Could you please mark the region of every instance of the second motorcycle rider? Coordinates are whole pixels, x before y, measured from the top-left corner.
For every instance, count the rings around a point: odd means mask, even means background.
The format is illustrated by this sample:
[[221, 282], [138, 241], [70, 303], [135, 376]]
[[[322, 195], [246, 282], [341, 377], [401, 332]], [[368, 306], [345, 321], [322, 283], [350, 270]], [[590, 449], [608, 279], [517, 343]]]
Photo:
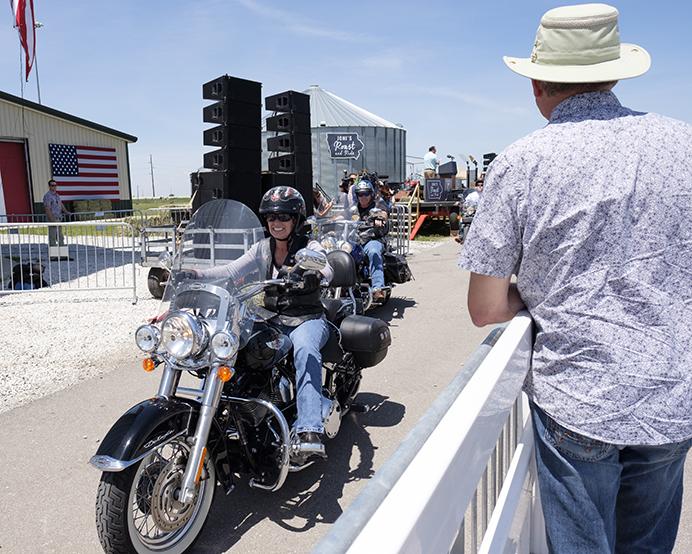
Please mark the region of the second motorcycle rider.
[[[320, 276], [329, 282], [334, 274], [328, 263], [319, 273], [310, 271], [301, 272], [302, 286], [287, 288], [275, 286], [265, 290], [264, 307], [276, 315], [273, 321], [292, 340], [296, 373], [297, 399], [297, 412], [296, 431], [300, 442], [299, 451], [307, 456], [313, 454], [324, 456], [323, 428], [322, 362], [321, 349], [327, 342], [329, 335], [328, 325], [320, 299]], [[319, 243], [298, 232], [306, 217], [306, 206], [302, 195], [294, 188], [286, 186], [277, 186], [266, 192], [261, 200], [259, 211], [271, 236], [255, 244], [242, 256], [229, 264], [211, 269], [194, 271], [197, 277], [212, 278], [228, 277], [237, 282], [245, 275], [258, 269], [263, 278], [272, 279], [286, 275], [288, 267], [293, 266], [295, 253], [302, 248], [307, 248], [320, 252], [325, 252]]]
[[[387, 234], [387, 215], [386, 206], [382, 200], [376, 196], [375, 191], [371, 183], [366, 180], [360, 180], [355, 187], [355, 193], [358, 201], [355, 207], [359, 220], [368, 221], [372, 219], [373, 227], [370, 232], [371, 236], [365, 243], [363, 247], [369, 261], [371, 282], [373, 290], [373, 301], [378, 302], [385, 300], [385, 294], [382, 289], [385, 285], [385, 281], [383, 265], [383, 255], [385, 246], [381, 239]], [[377, 215], [373, 218], [370, 213], [375, 208]]]

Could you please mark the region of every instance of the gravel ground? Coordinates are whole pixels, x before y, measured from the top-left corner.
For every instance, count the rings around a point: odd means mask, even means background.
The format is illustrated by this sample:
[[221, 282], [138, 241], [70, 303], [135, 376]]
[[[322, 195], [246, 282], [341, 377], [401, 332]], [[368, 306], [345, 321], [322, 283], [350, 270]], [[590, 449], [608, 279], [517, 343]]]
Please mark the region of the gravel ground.
[[[137, 304], [133, 305], [131, 291], [96, 291], [52, 292], [48, 290], [0, 296], [0, 314], [5, 329], [0, 338], [0, 413], [69, 387], [79, 382], [99, 376], [115, 369], [111, 364], [112, 360], [124, 361], [131, 360], [134, 365], [142, 358], [134, 343], [133, 337], [135, 329], [148, 318], [158, 312], [160, 302], [150, 297], [146, 284], [148, 269], [137, 266]], [[411, 242], [411, 254], [437, 247], [448, 241]], [[103, 274], [111, 269], [89, 275], [103, 281]], [[130, 283], [132, 278], [126, 275], [125, 282], [117, 285]]]
[[159, 302], [149, 295], [146, 284], [148, 268], [137, 267], [137, 293], [139, 297], [137, 304], [133, 305], [131, 291], [33, 292], [0, 296], [0, 314], [4, 328], [0, 341], [0, 413], [115, 369], [110, 364], [111, 360], [132, 359], [134, 364], [141, 356], [133, 341], [134, 330], [147, 318], [158, 313]]

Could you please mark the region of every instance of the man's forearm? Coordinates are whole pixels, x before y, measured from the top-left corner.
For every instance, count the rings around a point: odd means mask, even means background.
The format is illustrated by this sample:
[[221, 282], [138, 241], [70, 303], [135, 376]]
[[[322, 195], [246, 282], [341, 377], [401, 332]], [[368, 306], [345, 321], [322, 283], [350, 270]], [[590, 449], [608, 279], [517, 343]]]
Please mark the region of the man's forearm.
[[474, 324], [478, 326], [504, 322], [510, 320], [521, 310], [525, 307], [515, 284], [509, 282], [509, 278], [498, 278], [472, 273], [470, 278], [468, 302], [469, 312]]

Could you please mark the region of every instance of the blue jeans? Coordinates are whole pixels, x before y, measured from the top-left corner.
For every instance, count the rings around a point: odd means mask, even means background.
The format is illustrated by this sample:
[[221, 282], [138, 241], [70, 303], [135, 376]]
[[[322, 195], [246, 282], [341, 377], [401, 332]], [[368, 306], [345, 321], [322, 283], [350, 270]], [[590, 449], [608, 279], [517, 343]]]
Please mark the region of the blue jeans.
[[384, 287], [385, 283], [383, 265], [383, 257], [384, 245], [379, 241], [375, 240], [371, 240], [364, 245], [363, 249], [368, 257], [369, 263], [370, 273], [372, 288], [376, 290]]
[[322, 412], [323, 408], [322, 381], [322, 364], [321, 349], [327, 342], [329, 335], [328, 324], [324, 318], [305, 321], [296, 327], [290, 327], [284, 326], [283, 332], [287, 334], [293, 343], [294, 353], [294, 363], [296, 371], [297, 405], [297, 419], [295, 427], [298, 433], [307, 432], [324, 433]]
[[682, 485], [684, 462], [692, 440], [657, 446], [626, 446], [611, 444], [592, 439], [564, 428], [532, 403], [532, 417], [535, 437], [538, 478], [550, 552], [562, 554], [620, 553], [635, 554], [671, 553], [675, 542], [682, 504]]

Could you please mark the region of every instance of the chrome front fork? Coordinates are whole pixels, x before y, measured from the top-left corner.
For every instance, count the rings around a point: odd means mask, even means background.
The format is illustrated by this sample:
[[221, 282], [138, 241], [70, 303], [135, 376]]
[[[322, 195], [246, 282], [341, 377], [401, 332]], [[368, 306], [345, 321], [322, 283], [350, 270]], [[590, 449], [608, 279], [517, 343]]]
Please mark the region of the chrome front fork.
[[191, 438], [192, 443], [189, 457], [182, 480], [180, 493], [178, 498], [180, 502], [187, 504], [193, 501], [203, 470], [204, 460], [207, 454], [206, 447], [207, 441], [211, 427], [220, 399], [224, 382], [216, 375], [216, 367], [212, 367], [205, 383], [198, 423], [194, 434]]

